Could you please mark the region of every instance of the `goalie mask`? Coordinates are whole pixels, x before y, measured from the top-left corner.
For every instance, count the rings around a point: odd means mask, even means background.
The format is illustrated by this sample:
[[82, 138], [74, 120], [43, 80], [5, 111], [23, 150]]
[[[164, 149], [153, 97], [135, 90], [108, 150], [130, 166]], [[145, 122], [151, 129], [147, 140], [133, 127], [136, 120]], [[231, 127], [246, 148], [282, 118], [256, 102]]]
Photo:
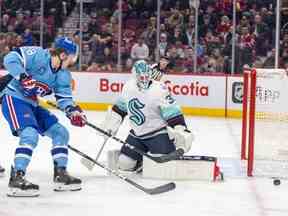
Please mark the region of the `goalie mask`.
[[152, 72], [150, 67], [147, 63], [147, 62], [143, 60], [139, 60], [135, 62], [132, 69], [132, 73], [134, 73], [136, 77], [137, 85], [140, 89], [148, 89], [151, 81], [152, 79]]

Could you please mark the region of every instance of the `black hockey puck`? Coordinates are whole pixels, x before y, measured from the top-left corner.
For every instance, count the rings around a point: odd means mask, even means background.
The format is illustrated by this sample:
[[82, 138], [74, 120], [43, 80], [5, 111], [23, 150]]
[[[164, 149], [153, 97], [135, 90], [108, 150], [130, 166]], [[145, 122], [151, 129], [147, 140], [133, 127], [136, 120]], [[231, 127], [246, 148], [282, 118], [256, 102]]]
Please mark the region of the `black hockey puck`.
[[277, 186], [281, 184], [281, 183], [280, 179], [274, 179], [273, 182], [274, 185]]

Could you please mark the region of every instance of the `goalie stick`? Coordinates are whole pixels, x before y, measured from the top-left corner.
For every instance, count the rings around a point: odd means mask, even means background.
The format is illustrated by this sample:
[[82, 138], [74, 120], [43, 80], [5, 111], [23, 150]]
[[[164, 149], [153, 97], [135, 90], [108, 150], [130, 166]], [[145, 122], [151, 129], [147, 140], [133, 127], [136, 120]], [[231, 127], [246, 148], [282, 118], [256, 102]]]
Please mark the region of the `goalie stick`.
[[137, 148], [122, 140], [118, 138], [113, 136], [95, 125], [91, 123], [87, 122], [85, 124], [92, 128], [115, 140], [119, 142], [132, 150], [158, 163], [162, 163], [167, 162], [171, 160], [174, 160], [179, 158], [184, 154], [184, 150], [180, 148], [168, 154], [160, 156], [152, 156], [149, 154]]
[[110, 173], [125, 181], [131, 185], [144, 192], [148, 194], [153, 195], [159, 194], [170, 191], [176, 188], [176, 184], [173, 182], [168, 183], [157, 187], [151, 188], [147, 188], [135, 182], [127, 177], [104, 165], [98, 162], [92, 158], [75, 148], [70, 145], [67, 147], [76, 153], [97, 165], [106, 170]]
[[[86, 167], [89, 171], [93, 171], [92, 170], [95, 164], [94, 162], [83, 157], [82, 157], [80, 162], [81, 162], [82, 165]], [[98, 161], [99, 158], [104, 148], [104, 147], [109, 139], [109, 137], [105, 137], [104, 139], [105, 139], [97, 155], [94, 160], [97, 161]]]
[[[102, 129], [91, 123], [87, 121], [86, 120], [86, 125], [94, 129], [108, 137], [109, 137], [117, 141], [134, 151], [141, 155], [142, 155], [158, 163], [162, 163], [177, 159], [181, 157], [184, 153], [184, 150], [180, 148], [168, 154], [160, 156], [153, 156], [141, 150], [118, 138], [114, 136]], [[48, 100], [42, 99], [44, 98], [39, 98], [40, 100], [49, 105], [57, 109], [63, 111], [53, 102]]]

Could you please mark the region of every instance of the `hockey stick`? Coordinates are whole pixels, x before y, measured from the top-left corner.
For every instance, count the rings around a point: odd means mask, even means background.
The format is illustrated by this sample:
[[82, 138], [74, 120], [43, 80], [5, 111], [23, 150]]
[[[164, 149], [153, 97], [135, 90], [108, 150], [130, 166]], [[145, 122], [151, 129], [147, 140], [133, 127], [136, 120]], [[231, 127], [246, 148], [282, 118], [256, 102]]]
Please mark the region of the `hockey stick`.
[[[167, 162], [171, 160], [174, 160], [179, 158], [184, 154], [184, 150], [180, 148], [168, 154], [160, 156], [152, 156], [149, 154], [141, 150], [118, 138], [114, 136], [102, 129], [91, 123], [87, 121], [86, 120], [86, 125], [111, 138], [119, 142], [137, 153], [146, 157], [154, 161], [154, 162], [161, 163]], [[49, 105], [57, 109], [62, 111], [54, 102], [40, 98], [40, 100]]]
[[[94, 167], [95, 163], [90, 160], [87, 159], [83, 157], [82, 156], [81, 161], [82, 165], [86, 167], [89, 171], [92, 171], [93, 167]], [[105, 137], [105, 139], [97, 155], [94, 160], [97, 161], [98, 161], [99, 158], [109, 138], [110, 137]]]
[[68, 145], [69, 150], [70, 149], [84, 158], [85, 158], [88, 160], [101, 167], [110, 173], [125, 181], [131, 185], [146, 193], [151, 195], [160, 194], [166, 192], [167, 192], [176, 188], [176, 184], [173, 182], [168, 183], [154, 188], [147, 188], [143, 186], [138, 184], [132, 180], [127, 177], [104, 165], [98, 162], [92, 158], [75, 148], [70, 145]]
[[179, 158], [184, 154], [184, 150], [182, 149], [178, 149], [166, 155], [158, 156], [152, 156], [149, 154], [137, 148], [122, 140], [118, 138], [113, 136], [95, 125], [91, 123], [87, 122], [85, 124], [92, 128], [113, 139], [117, 141], [134, 151], [141, 155], [145, 156], [150, 159], [158, 163], [162, 163], [167, 162], [171, 160], [174, 160]]

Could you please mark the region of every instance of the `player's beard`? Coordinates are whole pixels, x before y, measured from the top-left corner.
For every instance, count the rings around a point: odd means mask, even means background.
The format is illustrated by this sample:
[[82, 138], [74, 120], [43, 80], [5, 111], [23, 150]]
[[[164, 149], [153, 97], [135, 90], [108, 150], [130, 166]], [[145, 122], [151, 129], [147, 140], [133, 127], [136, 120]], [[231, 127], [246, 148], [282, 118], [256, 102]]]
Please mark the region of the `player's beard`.
[[62, 69], [64, 69], [68, 68], [72, 66], [76, 63], [77, 59], [74, 55], [69, 55], [66, 59], [62, 61]]

